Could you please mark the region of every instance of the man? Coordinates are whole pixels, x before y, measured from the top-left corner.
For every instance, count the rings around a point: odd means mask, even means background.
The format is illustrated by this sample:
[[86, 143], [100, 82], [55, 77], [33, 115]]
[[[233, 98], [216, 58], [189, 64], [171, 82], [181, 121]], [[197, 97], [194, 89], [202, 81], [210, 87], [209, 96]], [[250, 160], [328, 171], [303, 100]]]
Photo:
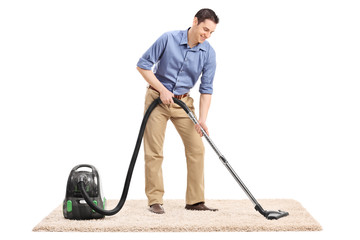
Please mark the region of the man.
[[149, 85], [146, 95], [145, 104], [145, 111], [154, 100], [160, 96], [162, 103], [154, 109], [148, 121], [144, 136], [145, 168], [145, 190], [148, 200], [149, 210], [154, 213], [160, 214], [164, 213], [163, 202], [164, 187], [161, 167], [163, 159], [163, 144], [167, 121], [171, 120], [181, 137], [184, 144], [187, 163], [187, 185], [185, 210], [203, 210], [214, 211], [218, 210], [209, 208], [205, 205], [204, 188], [204, 146], [201, 138], [202, 134], [199, 125], [193, 126], [192, 122], [182, 108], [173, 103], [173, 97], [180, 99], [195, 113], [192, 99], [189, 95], [190, 89], [194, 86], [201, 74], [199, 123], [208, 134], [206, 121], [213, 91], [213, 82], [216, 66], [215, 51], [206, 40], [210, 37], [220, 20], [212, 9], [202, 9], [195, 14], [192, 26], [184, 31], [174, 31], [163, 34], [144, 54], [137, 63], [138, 70]]

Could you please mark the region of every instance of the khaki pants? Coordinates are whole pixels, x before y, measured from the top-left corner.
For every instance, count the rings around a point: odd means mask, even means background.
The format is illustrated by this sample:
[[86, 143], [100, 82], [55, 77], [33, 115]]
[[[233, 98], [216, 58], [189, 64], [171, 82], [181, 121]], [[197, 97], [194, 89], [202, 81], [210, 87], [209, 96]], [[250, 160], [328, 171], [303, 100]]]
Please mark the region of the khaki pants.
[[[153, 111], [150, 116], [145, 130], [144, 137], [145, 167], [145, 191], [148, 198], [148, 206], [156, 203], [163, 204], [164, 187], [162, 171], [163, 153], [163, 144], [167, 122], [170, 118], [181, 137], [185, 147], [185, 153], [187, 164], [187, 179], [186, 204], [193, 204], [205, 201], [204, 196], [204, 146], [201, 137], [196, 131], [193, 123], [186, 113], [181, 107], [174, 103], [170, 105], [159, 104]], [[146, 94], [145, 103], [145, 111], [154, 100], [159, 97], [159, 93], [152, 89], [148, 89]], [[194, 112], [193, 99], [189, 96], [180, 99]]]

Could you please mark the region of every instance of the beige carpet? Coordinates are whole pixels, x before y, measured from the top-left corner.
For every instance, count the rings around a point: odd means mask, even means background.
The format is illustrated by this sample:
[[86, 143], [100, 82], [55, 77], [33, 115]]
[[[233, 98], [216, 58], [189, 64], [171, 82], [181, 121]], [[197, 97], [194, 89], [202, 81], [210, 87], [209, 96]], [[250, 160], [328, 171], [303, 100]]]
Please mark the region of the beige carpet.
[[[265, 210], [281, 210], [288, 211], [290, 215], [279, 220], [268, 220], [255, 211], [252, 204], [249, 200], [207, 200], [206, 203], [209, 207], [218, 208], [218, 212], [209, 212], [189, 211], [184, 209], [184, 200], [164, 200], [165, 215], [157, 215], [148, 211], [146, 200], [128, 200], [121, 211], [117, 214], [100, 220], [90, 220], [80, 221], [63, 219], [62, 210], [62, 204], [58, 207], [45, 218], [36, 226], [32, 231], [69, 232], [75, 231], [80, 232], [210, 232], [219, 231], [223, 232], [254, 231], [320, 231], [322, 229], [318, 222], [302, 207], [300, 203], [294, 200], [285, 199], [278, 199], [274, 200], [258, 200]], [[107, 209], [111, 209], [117, 204], [117, 200], [107, 200]]]

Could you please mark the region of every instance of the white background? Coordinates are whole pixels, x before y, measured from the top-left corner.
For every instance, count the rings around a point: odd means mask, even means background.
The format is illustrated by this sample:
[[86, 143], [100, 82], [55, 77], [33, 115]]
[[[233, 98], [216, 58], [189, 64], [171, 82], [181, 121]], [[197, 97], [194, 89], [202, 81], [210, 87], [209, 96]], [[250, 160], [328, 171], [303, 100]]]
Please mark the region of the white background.
[[[115, 238], [120, 239], [170, 239], [222, 237], [233, 238], [323, 239], [331, 237], [359, 238], [359, 177], [357, 163], [360, 157], [360, 83], [360, 9], [358, 1], [186, 1], [14, 1], [0, 2], [0, 111], [1, 207], [2, 235], [35, 239]], [[213, 8], [220, 18], [220, 23], [209, 41], [216, 50], [218, 63], [212, 103], [207, 122], [212, 139], [257, 198], [288, 198], [298, 200], [324, 228], [322, 232], [308, 233], [151, 233], [80, 234], [72, 233], [32, 233], [31, 229], [64, 200], [67, 176], [74, 165], [81, 163], [93, 164], [100, 170], [105, 196], [109, 199], [119, 198], [142, 118], [146, 84], [135, 68], [138, 59], [163, 32], [191, 27], [194, 14], [202, 7]], [[186, 168], [182, 143], [170, 122], [166, 136], [164, 165], [165, 199], [184, 199], [186, 182]], [[247, 198], [206, 142], [205, 182], [207, 199], [241, 199]], [[143, 153], [141, 149], [131, 185], [128, 199], [145, 199], [144, 182]], [[191, 93], [198, 105], [198, 84]]]

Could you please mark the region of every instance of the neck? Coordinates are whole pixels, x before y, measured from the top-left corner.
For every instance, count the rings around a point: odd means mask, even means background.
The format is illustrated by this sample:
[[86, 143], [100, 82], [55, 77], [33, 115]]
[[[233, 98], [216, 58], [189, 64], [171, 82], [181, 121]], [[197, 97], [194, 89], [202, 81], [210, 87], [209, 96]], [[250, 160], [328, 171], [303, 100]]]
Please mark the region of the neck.
[[196, 47], [195, 46], [199, 43], [196, 40], [196, 36], [194, 36], [193, 29], [192, 27], [191, 27], [188, 32], [188, 44], [190, 48]]

